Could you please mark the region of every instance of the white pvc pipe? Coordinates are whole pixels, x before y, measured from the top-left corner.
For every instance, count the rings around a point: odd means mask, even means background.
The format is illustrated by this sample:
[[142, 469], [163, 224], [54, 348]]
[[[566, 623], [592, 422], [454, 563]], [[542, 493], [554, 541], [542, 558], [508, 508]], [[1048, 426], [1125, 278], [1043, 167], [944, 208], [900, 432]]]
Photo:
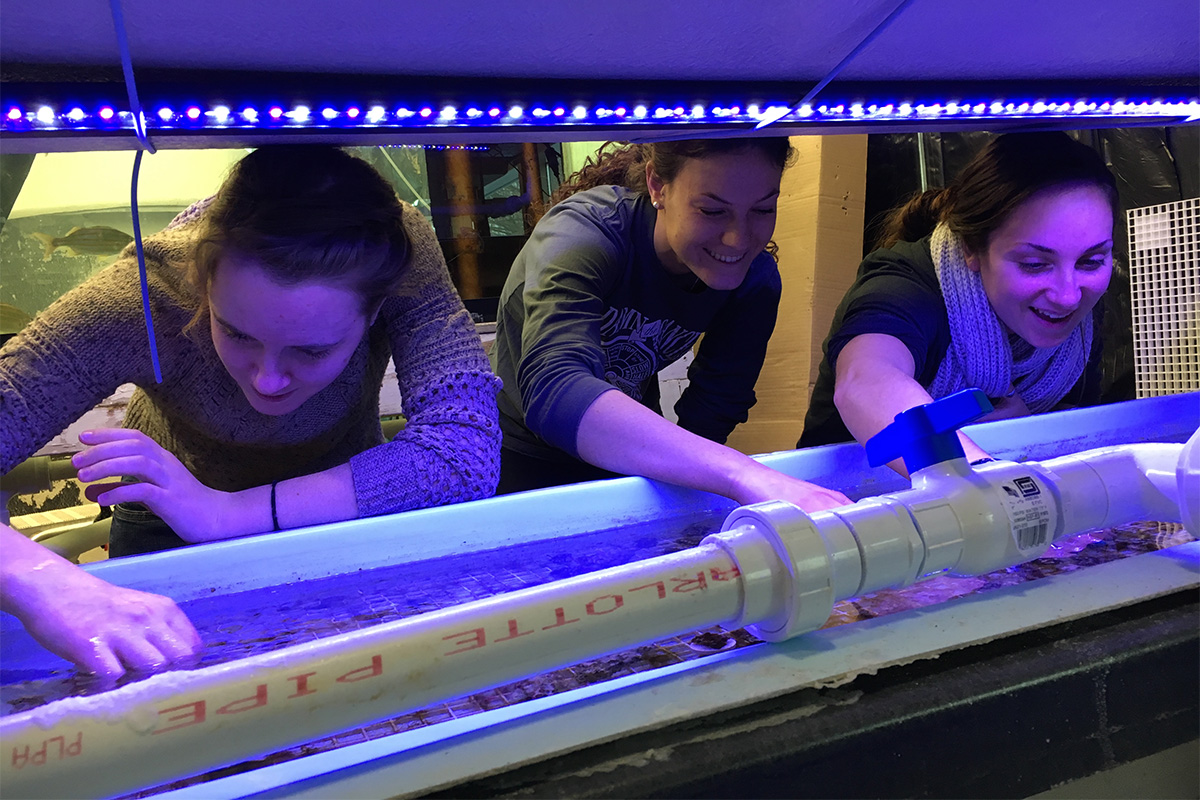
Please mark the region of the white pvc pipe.
[[644, 642], [742, 617], [742, 589], [736, 565], [721, 547], [706, 546], [498, 596], [205, 669], [170, 672], [93, 697], [69, 698], [0, 719], [0, 758], [5, 796], [53, 798], [120, 794], [278, 750], [428, 705]]
[[1140, 520], [1180, 522], [1182, 505], [1176, 478], [1183, 447], [1177, 444], [1137, 444], [1095, 449], [1042, 462], [1042, 466], [1053, 475], [1063, 498], [1064, 512], [1069, 516], [1063, 525], [1064, 535], [1094, 528], [1105, 528]]
[[1097, 450], [1040, 463], [996, 462], [974, 472], [960, 458], [916, 472], [912, 489], [810, 516], [783, 502], [740, 508], [726, 520], [727, 530], [686, 551], [499, 596], [203, 670], [171, 672], [92, 698], [70, 698], [0, 720], [0, 757], [6, 794], [33, 797], [118, 794], [268, 753], [332, 733], [644, 642], [714, 624], [748, 625], [763, 638], [779, 640], [812, 630], [827, 620], [834, 601], [871, 589], [904, 585], [938, 571], [979, 574], [1038, 556], [1055, 537], [1149, 518], [1179, 520], [1180, 512], [1156, 476], [1181, 462], [1182, 445], [1140, 445]]
[[[724, 543], [739, 565], [762, 562], [762, 542], [769, 542], [787, 575], [770, 614], [744, 621], [755, 635], [770, 641], [781, 641], [817, 628], [830, 615], [834, 602], [878, 589], [904, 586], [940, 573], [978, 575], [1039, 557], [1053, 540], [1096, 528], [1112, 527], [1144, 520], [1181, 521], [1190, 483], [1200, 467], [1200, 431], [1187, 444], [1143, 444], [1103, 448], [1039, 463], [992, 462], [974, 471], [962, 457], [931, 465], [913, 474], [911, 489], [808, 515], [782, 503], [766, 503], [735, 510], [725, 523], [754, 526], [758, 539], [728, 538]], [[754, 586], [748, 582], [746, 607], [767, 605], [754, 599]]]

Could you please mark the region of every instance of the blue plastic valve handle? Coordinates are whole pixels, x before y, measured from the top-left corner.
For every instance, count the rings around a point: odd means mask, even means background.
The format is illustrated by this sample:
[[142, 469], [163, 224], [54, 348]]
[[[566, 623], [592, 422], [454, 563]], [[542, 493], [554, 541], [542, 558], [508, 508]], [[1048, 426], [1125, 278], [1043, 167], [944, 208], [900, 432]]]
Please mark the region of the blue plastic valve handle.
[[965, 456], [956, 430], [994, 408], [984, 393], [978, 389], [967, 389], [927, 404], [915, 407], [897, 415], [892, 423], [866, 442], [865, 446], [869, 464], [873, 467], [883, 465], [901, 456], [910, 474], [934, 464]]

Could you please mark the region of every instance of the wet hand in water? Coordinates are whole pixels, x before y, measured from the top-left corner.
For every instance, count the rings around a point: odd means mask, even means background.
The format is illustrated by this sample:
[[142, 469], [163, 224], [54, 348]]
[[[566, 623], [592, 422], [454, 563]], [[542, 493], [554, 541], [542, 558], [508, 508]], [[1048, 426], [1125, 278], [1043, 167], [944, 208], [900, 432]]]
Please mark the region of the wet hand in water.
[[15, 615], [39, 644], [83, 669], [108, 678], [117, 678], [127, 670], [156, 669], [199, 652], [203, 643], [183, 612], [169, 598], [111, 585], [30, 540], [7, 525], [0, 525], [0, 609]]
[[80, 669], [108, 678], [117, 678], [127, 671], [146, 671], [157, 670], [198, 653], [204, 647], [200, 637], [184, 613], [167, 597], [111, 585], [79, 569], [77, 576], [56, 582], [54, 597], [43, 602], [35, 614], [23, 619], [27, 631], [43, 647], [76, 664]]
[[[220, 532], [220, 511], [228, 495], [203, 485], [176, 457], [140, 431], [125, 429], [100, 429], [81, 432], [79, 439], [87, 447], [71, 459], [82, 482], [102, 481], [112, 478], [119, 480], [86, 487], [85, 494], [88, 499], [103, 505], [131, 502], [142, 503], [166, 522], [180, 537], [189, 542], [205, 541]], [[122, 476], [136, 478], [138, 483], [119, 482]]]

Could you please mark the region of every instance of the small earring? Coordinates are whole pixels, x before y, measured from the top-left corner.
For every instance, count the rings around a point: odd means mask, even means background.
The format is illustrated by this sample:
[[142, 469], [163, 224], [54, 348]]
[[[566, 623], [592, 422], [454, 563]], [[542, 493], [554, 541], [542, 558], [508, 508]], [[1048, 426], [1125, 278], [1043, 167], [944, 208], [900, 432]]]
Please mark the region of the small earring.
[[660, 201], [654, 200], [652, 203], [653, 208], [660, 210], [662, 206]]

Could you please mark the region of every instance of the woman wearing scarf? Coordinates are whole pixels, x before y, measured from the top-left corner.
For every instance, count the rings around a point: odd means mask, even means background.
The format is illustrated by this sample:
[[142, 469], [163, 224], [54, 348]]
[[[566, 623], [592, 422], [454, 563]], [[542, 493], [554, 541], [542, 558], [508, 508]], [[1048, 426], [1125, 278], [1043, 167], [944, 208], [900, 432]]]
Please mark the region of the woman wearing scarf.
[[[1007, 418], [1097, 402], [1099, 393], [1098, 302], [1107, 289], [1112, 270], [1113, 226], [1118, 205], [1115, 180], [1097, 153], [1063, 133], [1003, 134], [987, 145], [949, 186], [925, 192], [891, 213], [877, 248], [861, 264], [857, 278], [836, 312], [799, 446], [805, 447], [854, 439], [864, 443], [905, 410], [969, 387], [981, 388], [997, 409], [985, 419]], [[960, 433], [968, 460], [986, 459], [988, 454]], [[899, 459], [891, 466], [904, 473]]]

